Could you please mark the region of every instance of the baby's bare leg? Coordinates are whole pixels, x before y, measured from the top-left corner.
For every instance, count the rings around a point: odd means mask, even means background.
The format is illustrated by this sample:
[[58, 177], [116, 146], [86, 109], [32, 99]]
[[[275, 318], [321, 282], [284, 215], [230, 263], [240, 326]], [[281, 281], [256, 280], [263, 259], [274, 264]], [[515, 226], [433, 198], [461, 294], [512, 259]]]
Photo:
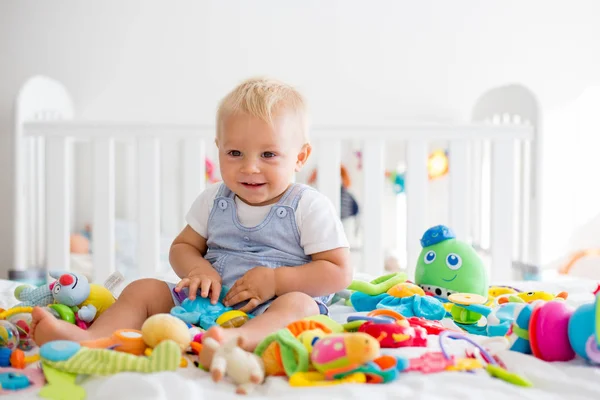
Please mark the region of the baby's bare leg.
[[114, 304], [103, 313], [97, 319], [88, 330], [84, 330], [72, 324], [57, 319], [44, 309], [34, 308], [32, 315], [32, 323], [33, 337], [36, 344], [40, 346], [49, 341], [56, 340], [72, 340], [76, 341], [91, 340], [110, 336], [115, 331], [121, 329], [140, 329], [144, 321], [150, 316], [160, 313], [169, 313], [174, 304], [168, 285], [162, 281], [154, 279], [142, 279], [133, 282], [127, 286]]
[[297, 321], [306, 317], [319, 314], [319, 308], [314, 299], [304, 293], [296, 292], [292, 292], [276, 298], [266, 311], [262, 314], [251, 319], [242, 326], [235, 329], [224, 329], [220, 327], [213, 327], [207, 331], [206, 335], [220, 342], [239, 336], [243, 338], [243, 346], [246, 351], [254, 351], [257, 345], [270, 334], [285, 327], [291, 323]]

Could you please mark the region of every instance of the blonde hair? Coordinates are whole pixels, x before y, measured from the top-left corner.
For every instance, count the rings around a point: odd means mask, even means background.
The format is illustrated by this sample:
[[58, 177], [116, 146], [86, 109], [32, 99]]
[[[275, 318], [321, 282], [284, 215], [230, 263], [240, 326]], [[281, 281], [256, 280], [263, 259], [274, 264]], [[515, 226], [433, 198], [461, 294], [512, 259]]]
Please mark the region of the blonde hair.
[[223, 122], [227, 117], [241, 113], [262, 119], [269, 124], [273, 124], [273, 118], [290, 112], [298, 122], [298, 133], [307, 144], [308, 140], [308, 112], [305, 100], [299, 91], [293, 87], [283, 82], [267, 78], [252, 78], [244, 81], [237, 86], [221, 100], [218, 108], [216, 124], [217, 124], [217, 138], [221, 131]]

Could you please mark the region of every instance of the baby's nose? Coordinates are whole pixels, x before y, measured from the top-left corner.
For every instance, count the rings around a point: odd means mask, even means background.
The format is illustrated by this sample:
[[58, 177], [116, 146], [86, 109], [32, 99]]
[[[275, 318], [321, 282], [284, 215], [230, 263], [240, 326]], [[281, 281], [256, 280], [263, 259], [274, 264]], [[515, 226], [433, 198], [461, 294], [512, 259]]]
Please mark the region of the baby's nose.
[[242, 167], [242, 172], [245, 173], [256, 173], [260, 172], [257, 162], [253, 161], [248, 161], [244, 163]]

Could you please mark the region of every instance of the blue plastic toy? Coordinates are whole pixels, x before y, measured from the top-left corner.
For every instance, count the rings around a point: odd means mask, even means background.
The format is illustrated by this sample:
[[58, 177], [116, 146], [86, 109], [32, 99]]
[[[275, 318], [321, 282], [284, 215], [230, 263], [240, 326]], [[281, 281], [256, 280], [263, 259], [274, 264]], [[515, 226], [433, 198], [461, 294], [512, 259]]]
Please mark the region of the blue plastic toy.
[[[186, 298], [182, 301], [180, 306], [176, 306], [172, 308], [170, 314], [180, 319], [189, 324], [194, 325], [206, 330], [215, 325], [218, 317], [228, 311], [234, 310], [234, 308], [225, 306], [222, 302], [226, 294], [229, 289], [223, 286], [221, 292], [218, 302], [215, 304], [211, 304], [210, 299], [198, 296], [193, 300]], [[182, 292], [178, 293], [174, 292], [176, 296], [181, 296]], [[252, 315], [248, 315], [249, 319], [253, 317]]]

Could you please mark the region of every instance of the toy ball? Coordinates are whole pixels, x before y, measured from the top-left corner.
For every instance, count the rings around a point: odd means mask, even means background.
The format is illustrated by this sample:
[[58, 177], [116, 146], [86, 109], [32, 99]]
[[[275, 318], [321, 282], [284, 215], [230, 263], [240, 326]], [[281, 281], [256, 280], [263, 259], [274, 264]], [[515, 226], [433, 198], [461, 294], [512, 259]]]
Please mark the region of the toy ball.
[[387, 294], [394, 297], [402, 298], [406, 297], [410, 297], [414, 295], [425, 296], [425, 293], [422, 288], [412, 283], [408, 282], [404, 282], [394, 286], [387, 291]]
[[145, 321], [141, 328], [143, 341], [150, 347], [154, 348], [161, 342], [165, 340], [171, 340], [177, 343], [183, 351], [188, 348], [192, 340], [190, 332], [187, 325], [181, 320], [169, 314], [164, 313], [162, 314], [157, 314], [150, 317]]
[[545, 361], [570, 361], [575, 357], [575, 353], [572, 348], [569, 341], [568, 328], [569, 322], [574, 310], [563, 301], [551, 301], [545, 302], [537, 303], [532, 313], [529, 328], [531, 349], [534, 356]]
[[600, 364], [600, 359], [597, 355], [600, 351], [600, 345], [595, 341], [600, 339], [600, 296], [597, 296], [594, 303], [586, 304], [581, 306], [574, 311], [568, 325], [568, 335], [571, 346], [577, 355], [588, 361], [593, 361]]
[[248, 315], [242, 311], [236, 310], [230, 310], [220, 315], [216, 320], [216, 324], [217, 324], [224, 328], [236, 328], [241, 326], [246, 323], [249, 319]]
[[17, 328], [19, 335], [19, 343], [18, 348], [24, 351], [31, 350], [34, 346], [33, 340], [30, 336], [31, 330], [31, 324], [32, 320], [31, 313], [17, 313], [19, 314], [14, 314], [9, 317], [7, 317], [7, 321], [13, 324]]
[[322, 373], [335, 369], [346, 368], [356, 365], [361, 365], [374, 360], [379, 357], [380, 349], [380, 344], [375, 338], [365, 333], [359, 332], [354, 333], [349, 333], [329, 335], [317, 341], [313, 346], [313, 350], [311, 354], [311, 361], [316, 370]]
[[17, 327], [13, 324], [5, 320], [0, 320], [0, 347], [4, 347], [12, 350], [17, 348], [19, 344], [19, 333]]

